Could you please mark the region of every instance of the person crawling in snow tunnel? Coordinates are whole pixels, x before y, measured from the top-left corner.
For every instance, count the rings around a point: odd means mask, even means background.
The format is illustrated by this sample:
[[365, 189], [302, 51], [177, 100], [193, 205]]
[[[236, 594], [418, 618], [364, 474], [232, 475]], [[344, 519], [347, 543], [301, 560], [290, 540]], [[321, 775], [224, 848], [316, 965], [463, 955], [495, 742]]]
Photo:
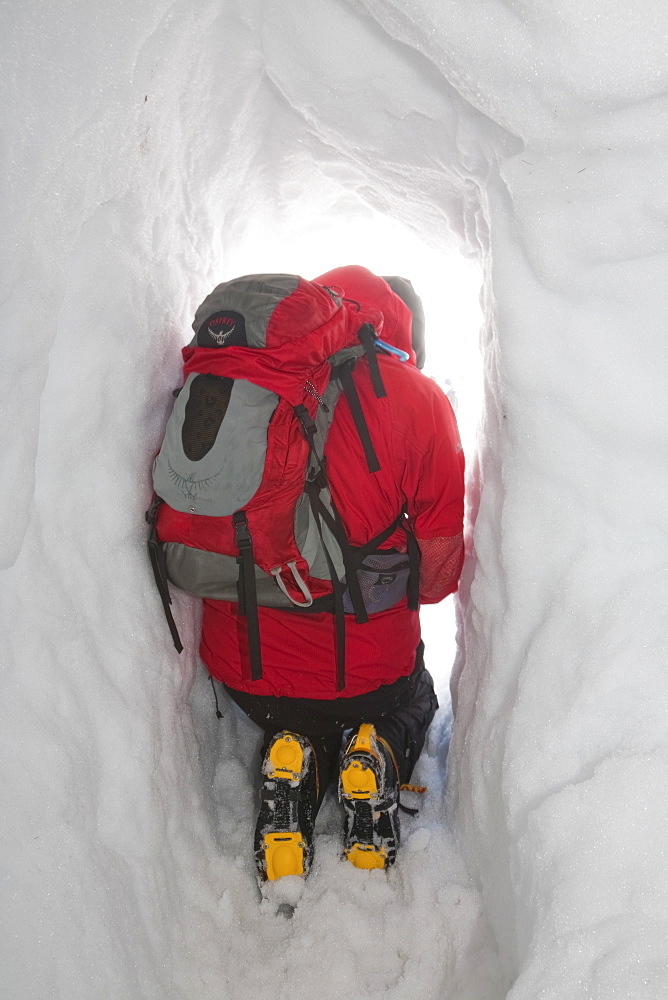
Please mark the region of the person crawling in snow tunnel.
[[253, 848], [261, 881], [308, 873], [312, 863], [314, 822], [327, 787], [335, 781], [343, 808], [343, 858], [360, 869], [387, 868], [395, 862], [400, 837], [399, 792], [409, 782], [437, 706], [433, 683], [424, 665], [419, 616], [419, 603], [437, 603], [456, 590], [463, 560], [464, 459], [454, 414], [445, 393], [419, 370], [424, 362], [422, 305], [409, 280], [377, 276], [361, 266], [345, 266], [309, 281], [294, 275], [250, 275], [219, 285], [196, 311], [193, 342], [184, 349], [185, 374], [153, 472], [156, 498], [149, 513], [153, 567], [177, 649], [181, 645], [170, 610], [167, 582], [204, 598], [200, 654], [211, 675], [264, 732], [261, 798]]

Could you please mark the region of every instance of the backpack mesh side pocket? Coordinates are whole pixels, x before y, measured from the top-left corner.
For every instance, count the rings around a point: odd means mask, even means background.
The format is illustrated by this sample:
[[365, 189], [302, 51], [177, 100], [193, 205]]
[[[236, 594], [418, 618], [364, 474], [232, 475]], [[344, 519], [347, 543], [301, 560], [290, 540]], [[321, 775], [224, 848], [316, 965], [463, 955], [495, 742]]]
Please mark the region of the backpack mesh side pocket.
[[[367, 613], [372, 614], [387, 610], [399, 603], [406, 594], [410, 570], [409, 560], [404, 553], [390, 552], [378, 552], [366, 556], [357, 571], [359, 583]], [[343, 596], [344, 612], [353, 613], [353, 608], [348, 588]]]

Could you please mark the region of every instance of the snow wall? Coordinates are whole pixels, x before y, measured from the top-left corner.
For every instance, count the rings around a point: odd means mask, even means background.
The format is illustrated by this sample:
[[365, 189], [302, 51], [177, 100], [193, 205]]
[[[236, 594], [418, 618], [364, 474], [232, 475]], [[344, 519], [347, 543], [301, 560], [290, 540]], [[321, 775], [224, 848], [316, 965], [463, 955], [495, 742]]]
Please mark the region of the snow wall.
[[[666, 988], [668, 754], [666, 645], [667, 547], [665, 267], [668, 238], [665, 142], [668, 16], [664, 4], [501, 0], [234, 2], [120, 0], [95, 7], [73, 2], [3, 6], [2, 271], [2, 552], [4, 824], [3, 978], [8, 998], [238, 996], [200, 966], [198, 992], [185, 970], [194, 947], [214, 949], [219, 938], [209, 903], [220, 878], [186, 700], [195, 667], [193, 652], [176, 659], [144, 559], [142, 514], [149, 494], [147, 470], [178, 375], [178, 352], [195, 306], [215, 281], [234, 274], [237, 254], [272, 234], [293, 234], [295, 218], [353, 215], [364, 203], [396, 217], [431, 242], [480, 256], [484, 273], [486, 401], [471, 488], [476, 524], [462, 594], [456, 719], [450, 763], [449, 808], [482, 896], [513, 998], [657, 998]], [[177, 613], [190, 650], [197, 630], [196, 605], [178, 598]]]

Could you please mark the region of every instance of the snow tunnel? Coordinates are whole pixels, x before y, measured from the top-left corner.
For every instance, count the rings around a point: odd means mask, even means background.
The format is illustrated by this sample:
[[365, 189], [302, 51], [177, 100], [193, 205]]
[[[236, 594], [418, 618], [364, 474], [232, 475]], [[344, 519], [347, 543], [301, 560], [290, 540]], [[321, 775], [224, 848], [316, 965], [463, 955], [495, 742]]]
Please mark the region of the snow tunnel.
[[[1, 16], [4, 85], [2, 297], [3, 404], [0, 499], [3, 645], [3, 981], [7, 996], [21, 1000], [116, 998], [191, 1000], [285, 997], [498, 1000], [633, 998], [654, 1000], [668, 989], [665, 963], [667, 715], [666, 358], [666, 11], [651, 0], [634, 5], [556, 2], [334, 0], [239, 2], [117, 0], [94, 10], [76, 0], [68, 5], [5, 7]], [[291, 921], [258, 903], [246, 846], [254, 806], [251, 758], [258, 738], [235, 712], [215, 720], [196, 660], [197, 609], [186, 597], [175, 602], [188, 651], [179, 659], [171, 648], [143, 550], [149, 465], [179, 373], [179, 351], [198, 301], [223, 277], [263, 267], [288, 270], [298, 251], [313, 260], [312, 274], [338, 263], [319, 231], [350, 231], [349, 261], [364, 251], [364, 223], [375, 214], [410, 239], [477, 260], [482, 274], [484, 396], [478, 451], [470, 472], [470, 552], [459, 596], [457, 707], [444, 797], [445, 745], [432, 739], [423, 764], [431, 798], [407, 832], [401, 862], [390, 875], [344, 871], [336, 856], [333, 813], [320, 830], [322, 864], [299, 892]]]

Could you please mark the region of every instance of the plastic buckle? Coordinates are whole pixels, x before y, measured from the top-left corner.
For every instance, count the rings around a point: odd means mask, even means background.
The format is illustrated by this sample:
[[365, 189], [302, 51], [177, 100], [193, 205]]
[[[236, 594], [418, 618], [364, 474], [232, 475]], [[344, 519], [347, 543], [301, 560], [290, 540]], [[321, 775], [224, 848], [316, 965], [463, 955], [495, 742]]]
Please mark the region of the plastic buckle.
[[324, 468], [319, 468], [321, 469], [314, 470], [311, 475], [307, 478], [306, 485], [307, 487], [315, 488], [319, 491], [321, 491], [328, 487], [328, 480]]
[[300, 404], [294, 408], [294, 412], [301, 424], [304, 432], [307, 438], [313, 437], [317, 431], [317, 427], [315, 422], [309, 413], [307, 409], [303, 404]]
[[252, 543], [245, 512], [239, 511], [233, 514], [233, 522], [236, 545], [239, 549], [251, 547]]
[[153, 501], [148, 509], [145, 513], [145, 520], [150, 525], [154, 525], [157, 518], [157, 511], [162, 503], [162, 498], [156, 497]]

